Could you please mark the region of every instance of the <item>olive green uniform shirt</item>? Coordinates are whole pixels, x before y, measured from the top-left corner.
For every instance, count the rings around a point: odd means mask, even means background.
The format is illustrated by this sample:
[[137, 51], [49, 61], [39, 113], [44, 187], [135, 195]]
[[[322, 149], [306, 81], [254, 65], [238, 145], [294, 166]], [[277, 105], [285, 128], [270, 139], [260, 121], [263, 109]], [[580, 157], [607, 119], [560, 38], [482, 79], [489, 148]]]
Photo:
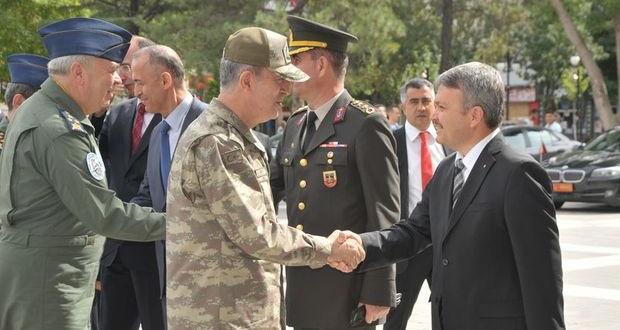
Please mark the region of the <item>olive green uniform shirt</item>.
[[165, 219], [163, 214], [152, 213], [150, 209], [123, 203], [107, 186], [104, 168], [93, 133], [93, 127], [76, 103], [52, 79], [48, 79], [37, 92], [24, 103], [11, 123], [0, 159], [0, 264], [0, 329], [85, 329], [88, 325], [94, 290], [94, 285], [104, 239], [101, 235], [118, 239], [140, 241], [162, 240], [165, 236]]

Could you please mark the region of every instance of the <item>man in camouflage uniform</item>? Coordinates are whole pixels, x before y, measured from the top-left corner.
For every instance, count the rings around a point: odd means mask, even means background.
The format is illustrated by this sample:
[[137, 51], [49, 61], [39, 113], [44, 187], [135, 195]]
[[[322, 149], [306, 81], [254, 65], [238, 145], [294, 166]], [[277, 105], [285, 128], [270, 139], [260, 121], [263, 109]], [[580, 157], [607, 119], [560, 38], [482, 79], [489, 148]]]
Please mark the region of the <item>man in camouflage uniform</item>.
[[6, 133], [10, 119], [14, 117], [20, 105], [35, 92], [39, 89], [44, 80], [48, 78], [47, 67], [48, 59], [41, 56], [30, 54], [14, 54], [7, 57], [7, 63], [9, 70], [11, 80], [6, 89], [4, 97], [8, 108], [7, 116], [0, 121], [0, 154], [2, 151]]
[[226, 44], [220, 66], [221, 93], [189, 127], [179, 141], [170, 174], [167, 203], [167, 271], [168, 325], [170, 329], [276, 329], [281, 327], [281, 266], [276, 263], [291, 265], [309, 265], [314, 268], [325, 266], [331, 253], [330, 261], [347, 256], [351, 259], [360, 259], [356, 244], [341, 247], [336, 230], [329, 238], [309, 235], [293, 228], [278, 224], [272, 200], [264, 147], [256, 139], [249, 129], [260, 123], [275, 117], [280, 109], [282, 100], [289, 91], [292, 81], [303, 81], [309, 77], [291, 64], [285, 37], [274, 32], [259, 28], [244, 28], [231, 35]]
[[23, 104], [11, 123], [4, 150], [0, 158], [0, 217], [2, 224], [0, 233], [0, 329], [44, 329], [83, 330], [88, 327], [96, 276], [105, 236], [126, 240], [144, 241], [161, 240], [165, 235], [165, 219], [163, 215], [133, 204], [124, 204], [107, 186], [104, 166], [87, 115], [109, 105], [114, 84], [120, 81], [115, 70], [128, 48], [131, 34], [118, 26], [96, 19], [74, 18], [46, 25], [39, 30], [51, 59], [48, 65], [50, 76], [36, 93]]

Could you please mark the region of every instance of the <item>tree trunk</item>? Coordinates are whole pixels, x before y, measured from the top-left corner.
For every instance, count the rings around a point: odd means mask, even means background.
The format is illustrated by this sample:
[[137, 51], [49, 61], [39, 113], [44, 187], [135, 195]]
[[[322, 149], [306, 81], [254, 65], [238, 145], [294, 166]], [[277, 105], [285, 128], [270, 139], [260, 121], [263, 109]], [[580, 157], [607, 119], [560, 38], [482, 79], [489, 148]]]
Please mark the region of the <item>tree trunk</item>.
[[131, 20], [128, 25], [129, 25], [129, 30], [132, 34], [137, 35], [141, 34], [140, 33], [140, 27], [136, 24], [135, 20], [138, 14], [139, 14], [140, 6], [140, 0], [131, 0], [129, 10], [129, 15], [128, 15]]
[[[616, 63], [617, 75], [617, 81], [620, 81], [620, 15], [613, 17], [614, 30], [615, 36]], [[620, 82], [617, 85], [618, 90], [616, 108], [618, 117], [620, 114]]]
[[440, 73], [444, 72], [452, 67], [451, 54], [452, 33], [453, 17], [453, 0], [442, 0], [442, 20], [441, 43], [441, 52]]
[[586, 45], [578, 31], [570, 16], [561, 0], [550, 0], [550, 1], [556, 12], [565, 31], [568, 38], [575, 47], [584, 65], [592, 83], [592, 92], [595, 105], [601, 119], [604, 129], [609, 129], [615, 126], [618, 119], [614, 117], [605, 82], [600, 68], [595, 61], [593, 55]]

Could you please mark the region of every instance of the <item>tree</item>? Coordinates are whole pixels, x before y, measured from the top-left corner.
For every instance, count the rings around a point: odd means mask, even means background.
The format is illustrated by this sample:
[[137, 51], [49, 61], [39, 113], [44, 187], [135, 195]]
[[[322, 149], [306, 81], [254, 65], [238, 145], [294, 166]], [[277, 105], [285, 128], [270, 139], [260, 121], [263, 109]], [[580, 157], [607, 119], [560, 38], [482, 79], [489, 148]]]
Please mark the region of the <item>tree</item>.
[[576, 49], [577, 53], [581, 58], [584, 65], [590, 77], [592, 85], [592, 92], [595, 105], [600, 116], [604, 128], [608, 129], [614, 126], [618, 123], [617, 119], [613, 114], [605, 82], [601, 70], [595, 60], [594, 55], [588, 47], [573, 21], [569, 13], [564, 6], [561, 0], [550, 0], [553, 7], [556, 12], [569, 40], [572, 42]]
[[442, 0], [442, 19], [441, 42], [441, 57], [440, 72], [443, 72], [447, 70], [452, 67], [451, 57], [452, 41], [453, 10], [453, 0]]

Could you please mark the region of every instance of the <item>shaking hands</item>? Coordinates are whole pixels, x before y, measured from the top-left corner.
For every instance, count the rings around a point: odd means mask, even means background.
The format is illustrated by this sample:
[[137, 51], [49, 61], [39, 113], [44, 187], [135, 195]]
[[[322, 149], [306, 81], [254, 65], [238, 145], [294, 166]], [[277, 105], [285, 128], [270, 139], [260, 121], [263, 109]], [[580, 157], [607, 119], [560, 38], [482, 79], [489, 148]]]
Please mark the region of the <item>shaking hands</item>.
[[332, 267], [346, 273], [352, 272], [365, 258], [365, 253], [360, 236], [350, 231], [343, 231], [335, 230], [328, 238], [332, 243], [331, 253], [328, 259], [328, 264]]

